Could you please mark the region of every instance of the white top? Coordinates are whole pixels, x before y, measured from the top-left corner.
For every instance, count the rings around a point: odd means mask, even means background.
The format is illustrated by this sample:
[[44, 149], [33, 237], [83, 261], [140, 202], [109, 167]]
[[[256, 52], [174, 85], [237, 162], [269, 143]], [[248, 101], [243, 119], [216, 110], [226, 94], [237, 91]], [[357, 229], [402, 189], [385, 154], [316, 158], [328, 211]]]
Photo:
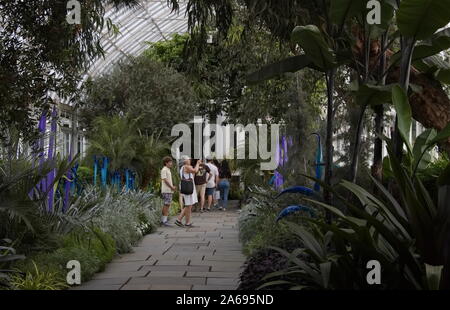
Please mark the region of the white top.
[[164, 182], [164, 178], [171, 186], [173, 186], [172, 179], [171, 171], [168, 167], [164, 166], [161, 171], [161, 193], [173, 193], [173, 190]]
[[[206, 187], [209, 188], [215, 188], [216, 186], [215, 182], [216, 178], [219, 174], [218, 168], [213, 164], [211, 163], [206, 163], [206, 164], [210, 169], [210, 173], [208, 174], [212, 175], [212, 176], [207, 183]], [[209, 176], [208, 177], [209, 179]]]
[[191, 195], [187, 195], [183, 194], [182, 195], [184, 201], [184, 205], [187, 206], [191, 206], [197, 203], [198, 202], [197, 193], [195, 189], [194, 177], [192, 173], [184, 173], [184, 165], [180, 170], [180, 176], [185, 179], [192, 179], [192, 183], [194, 184], [194, 190], [192, 194]]

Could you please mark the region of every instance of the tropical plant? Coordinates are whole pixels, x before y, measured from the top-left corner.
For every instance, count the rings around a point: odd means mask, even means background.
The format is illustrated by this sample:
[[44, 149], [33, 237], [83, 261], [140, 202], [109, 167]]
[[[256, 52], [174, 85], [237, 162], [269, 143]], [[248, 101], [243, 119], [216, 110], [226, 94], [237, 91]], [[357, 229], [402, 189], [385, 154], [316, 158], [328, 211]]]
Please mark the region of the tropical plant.
[[9, 246], [13, 241], [6, 239], [0, 240], [0, 244], [6, 244], [8, 246], [0, 245], [0, 287], [10, 287], [11, 276], [16, 272], [11, 269], [6, 269], [15, 261], [26, 259], [24, 255], [17, 255], [15, 249]]
[[53, 271], [45, 270], [44, 271], [40, 270], [34, 261], [33, 262], [34, 269], [24, 275], [19, 271], [14, 275], [12, 276], [11, 281], [12, 289], [19, 290], [59, 290], [67, 288], [68, 286], [64, 278], [58, 273]]
[[134, 145], [137, 138], [135, 123], [124, 117], [118, 116], [111, 117], [100, 117], [94, 120], [94, 128], [91, 137], [89, 138], [90, 146], [88, 152], [90, 158], [94, 155], [108, 158], [110, 163], [110, 169], [113, 171], [129, 168], [133, 159], [136, 155]]
[[151, 133], [151, 135], [139, 132], [139, 135], [134, 147], [136, 150], [136, 155], [133, 161], [133, 165], [140, 176], [141, 180], [140, 188], [143, 189], [147, 188], [150, 183], [160, 182], [159, 173], [163, 157], [169, 155], [170, 153], [169, 143], [162, 138], [160, 134]]
[[[400, 87], [396, 86], [393, 90], [393, 101], [397, 111], [399, 128], [403, 140], [407, 147], [407, 152], [401, 162], [396, 156], [393, 141], [385, 138], [387, 145], [392, 173], [396, 187], [391, 192], [376, 179], [372, 179], [382, 197], [376, 197], [360, 186], [343, 180], [340, 185], [355, 195], [360, 203], [356, 205], [330, 187], [335, 196], [348, 210], [349, 214], [345, 214], [334, 206], [316, 200], [306, 199], [309, 203], [323, 207], [339, 219], [331, 223], [326, 223], [319, 219], [306, 218], [313, 226], [309, 230], [295, 224], [289, 224], [293, 232], [302, 240], [304, 247], [289, 253], [282, 249], [277, 249], [293, 262], [293, 266], [284, 271], [269, 275], [266, 279], [296, 273], [298, 282], [278, 281], [266, 283], [263, 287], [284, 284], [296, 288], [371, 288], [366, 279], [366, 263], [372, 260], [377, 260], [383, 268], [383, 281], [380, 288], [404, 288], [427, 289], [447, 288], [449, 281], [449, 259], [447, 249], [450, 238], [448, 209], [448, 167], [439, 178], [439, 197], [434, 200], [424, 186], [417, 172], [427, 151], [439, 142], [450, 137], [450, 124], [439, 133], [429, 130], [423, 133], [412, 147], [409, 138], [411, 115], [407, 97]], [[297, 256], [306, 254], [309, 260]]]
[[[377, 25], [368, 25], [367, 20], [368, 9], [364, 1], [343, 0], [318, 2], [314, 1], [286, 1], [281, 4], [273, 2], [259, 2], [255, 0], [243, 1], [249, 21], [261, 23], [274, 35], [284, 41], [291, 41], [293, 56], [263, 68], [254, 74], [249, 75], [248, 84], [304, 69], [308, 66], [325, 74], [326, 78], [328, 102], [327, 109], [327, 127], [325, 151], [325, 181], [330, 186], [333, 166], [332, 159], [333, 117], [336, 112], [335, 80], [340, 71], [347, 71], [346, 80], [354, 80], [358, 85], [355, 98], [359, 106], [359, 115], [349, 127], [355, 129], [355, 138], [352, 142], [352, 156], [348, 179], [355, 182], [358, 172], [361, 142], [365, 116], [368, 107], [373, 107], [376, 114], [374, 128], [378, 136], [383, 133], [384, 121], [384, 104], [389, 101], [389, 93], [384, 85], [398, 82], [405, 91], [409, 88], [409, 80], [421, 87], [410, 94], [414, 117], [426, 126], [442, 130], [450, 118], [450, 101], [440, 82], [446, 83], [448, 67], [437, 54], [449, 48], [447, 30], [435, 32], [450, 21], [450, 12], [446, 1], [426, 1], [412, 0], [394, 1], [386, 0], [381, 2], [381, 22]], [[233, 10], [235, 2], [231, 0], [219, 4], [205, 3], [188, 6], [189, 25], [192, 33], [199, 31], [205, 34], [212, 20], [223, 37], [233, 29], [237, 10]], [[376, 137], [375, 141], [373, 174], [381, 180], [382, 140]], [[401, 141], [397, 128], [395, 141], [397, 156], [401, 153]], [[172, 0], [171, 4], [174, 9], [179, 9], [178, 1]], [[436, 110], [444, 111], [438, 116], [432, 112]], [[213, 18], [214, 12], [222, 17], [217, 19]], [[325, 197], [328, 202], [329, 196], [325, 189]]]
[[[275, 192], [271, 190], [267, 190], [263, 188], [254, 186], [251, 190], [251, 196], [247, 204], [243, 207], [238, 220], [239, 226], [239, 238], [243, 246], [244, 254], [251, 255], [262, 249], [272, 246], [281, 246], [292, 241], [292, 235], [283, 222], [277, 222], [277, 216], [283, 208], [282, 204], [289, 200], [280, 200], [276, 201], [273, 199]], [[299, 214], [293, 214], [290, 218], [300, 223]]]
[[0, 31], [0, 61], [2, 65], [0, 72], [0, 78], [2, 82], [0, 86], [0, 104], [2, 108], [0, 112], [0, 137], [4, 138], [4, 133], [12, 126], [17, 128], [21, 136], [25, 136], [26, 140], [31, 137], [35, 137], [37, 130], [33, 130], [41, 112], [47, 109], [49, 105], [53, 103], [52, 94], [57, 93], [60, 98], [74, 98], [79, 92], [79, 82], [83, 79], [84, 73], [93, 59], [101, 55], [103, 51], [100, 41], [102, 30], [117, 31], [117, 27], [113, 25], [109, 18], [104, 17], [106, 5], [122, 6], [137, 4], [137, 0], [97, 0], [84, 3], [82, 8], [83, 12], [79, 25], [66, 23], [67, 9], [67, 1], [51, 0], [32, 0], [24, 2], [19, 0], [0, 1], [0, 14], [2, 18], [2, 27]]
[[135, 120], [131, 120], [127, 117], [114, 116], [110, 117], [100, 117], [94, 120], [95, 128], [90, 139], [90, 146], [88, 150], [88, 158], [87, 163], [91, 162], [95, 155], [98, 158], [107, 157], [109, 162], [109, 170], [115, 172], [123, 172], [126, 168], [136, 172], [140, 183], [140, 188], [145, 189], [157, 181], [159, 182], [159, 169], [161, 165], [161, 161], [163, 157], [170, 154], [170, 150], [168, 142], [159, 134], [155, 133], [149, 134], [140, 130]]

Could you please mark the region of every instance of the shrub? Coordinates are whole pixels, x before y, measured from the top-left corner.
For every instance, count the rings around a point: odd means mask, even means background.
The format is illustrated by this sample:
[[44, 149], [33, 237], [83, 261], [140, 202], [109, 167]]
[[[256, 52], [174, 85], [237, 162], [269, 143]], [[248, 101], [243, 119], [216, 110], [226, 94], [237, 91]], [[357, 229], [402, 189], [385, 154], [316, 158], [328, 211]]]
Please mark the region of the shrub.
[[151, 193], [140, 191], [123, 191], [118, 193], [113, 190], [107, 189], [103, 195], [105, 196], [95, 205], [97, 215], [92, 219], [92, 223], [103, 231], [110, 234], [114, 240], [119, 253], [125, 253], [130, 252], [132, 248], [142, 236], [151, 232], [155, 231], [158, 226], [162, 204], [161, 200]]
[[106, 264], [111, 261], [116, 253], [116, 248], [115, 243], [111, 235], [105, 233], [95, 226], [90, 232], [81, 231], [73, 232], [64, 237], [64, 248], [76, 248], [78, 247], [89, 250], [94, 255], [99, 258], [100, 262], [99, 270], [103, 270]]
[[81, 268], [81, 278], [83, 282], [89, 280], [97, 272], [101, 270], [101, 259], [88, 249], [81, 247], [64, 247], [66, 248], [61, 248], [51, 253], [38, 253], [30, 257], [30, 259], [20, 264], [16, 268], [25, 273], [33, 272], [34, 268], [34, 264], [36, 264], [40, 270], [47, 272], [56, 273], [64, 278], [68, 271], [66, 267], [67, 262], [71, 260], [76, 260], [80, 262]]
[[93, 180], [93, 175], [94, 173], [92, 168], [83, 166], [81, 166], [77, 169], [77, 173], [78, 179], [82, 184], [92, 184]]
[[10, 246], [12, 241], [8, 239], [2, 239], [0, 242], [0, 288], [6, 288], [10, 287], [10, 278], [16, 271], [9, 269], [10, 265], [15, 261], [22, 260], [26, 257], [25, 256], [16, 254], [16, 250]]
[[12, 276], [10, 282], [12, 286], [12, 289], [23, 290], [58, 290], [63, 289], [68, 287], [63, 276], [58, 271], [48, 270], [41, 271], [33, 260], [32, 262], [34, 269], [25, 273], [17, 273]]
[[[258, 201], [253, 201], [243, 207], [239, 219], [239, 237], [243, 247], [244, 254], [251, 255], [261, 249], [271, 246], [280, 246], [288, 240], [292, 238], [292, 234], [287, 228], [283, 221], [277, 222], [275, 221], [280, 210], [276, 207], [265, 205], [265, 202]], [[290, 220], [296, 220], [299, 216], [292, 216]]]
[[181, 207], [178, 201], [173, 200], [173, 201], [170, 208], [169, 213], [170, 216], [174, 216], [178, 215], [181, 211]]
[[[288, 267], [288, 259], [276, 251], [269, 249], [264, 249], [256, 252], [248, 258], [244, 266], [244, 269], [240, 276], [240, 284], [237, 290], [255, 290], [263, 284], [262, 280], [267, 274], [283, 270]], [[276, 287], [271, 287], [271, 289], [276, 289]]]

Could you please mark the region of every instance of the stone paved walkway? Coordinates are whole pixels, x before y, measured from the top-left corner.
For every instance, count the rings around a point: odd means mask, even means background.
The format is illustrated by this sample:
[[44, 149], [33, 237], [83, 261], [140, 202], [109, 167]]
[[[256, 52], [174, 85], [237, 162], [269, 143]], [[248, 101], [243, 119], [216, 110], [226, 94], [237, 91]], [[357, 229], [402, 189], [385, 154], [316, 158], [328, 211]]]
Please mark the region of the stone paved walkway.
[[115, 258], [106, 268], [104, 272], [96, 274], [92, 280], [74, 289], [93, 290], [229, 290], [237, 289], [239, 275], [245, 259], [238, 240], [237, 213], [235, 209], [227, 212], [217, 211], [200, 214], [194, 213], [193, 222], [195, 227], [188, 229], [175, 226], [159, 228], [157, 232], [144, 237], [138, 246], [134, 248], [134, 252]]

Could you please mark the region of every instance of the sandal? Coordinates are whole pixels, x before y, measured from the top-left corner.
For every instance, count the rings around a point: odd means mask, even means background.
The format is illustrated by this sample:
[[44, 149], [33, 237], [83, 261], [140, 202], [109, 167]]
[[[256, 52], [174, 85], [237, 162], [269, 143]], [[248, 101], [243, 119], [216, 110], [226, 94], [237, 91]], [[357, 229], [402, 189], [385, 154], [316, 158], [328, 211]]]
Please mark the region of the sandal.
[[175, 224], [180, 227], [184, 227], [184, 224], [181, 224], [183, 223], [178, 220], [177, 221], [176, 219]]

